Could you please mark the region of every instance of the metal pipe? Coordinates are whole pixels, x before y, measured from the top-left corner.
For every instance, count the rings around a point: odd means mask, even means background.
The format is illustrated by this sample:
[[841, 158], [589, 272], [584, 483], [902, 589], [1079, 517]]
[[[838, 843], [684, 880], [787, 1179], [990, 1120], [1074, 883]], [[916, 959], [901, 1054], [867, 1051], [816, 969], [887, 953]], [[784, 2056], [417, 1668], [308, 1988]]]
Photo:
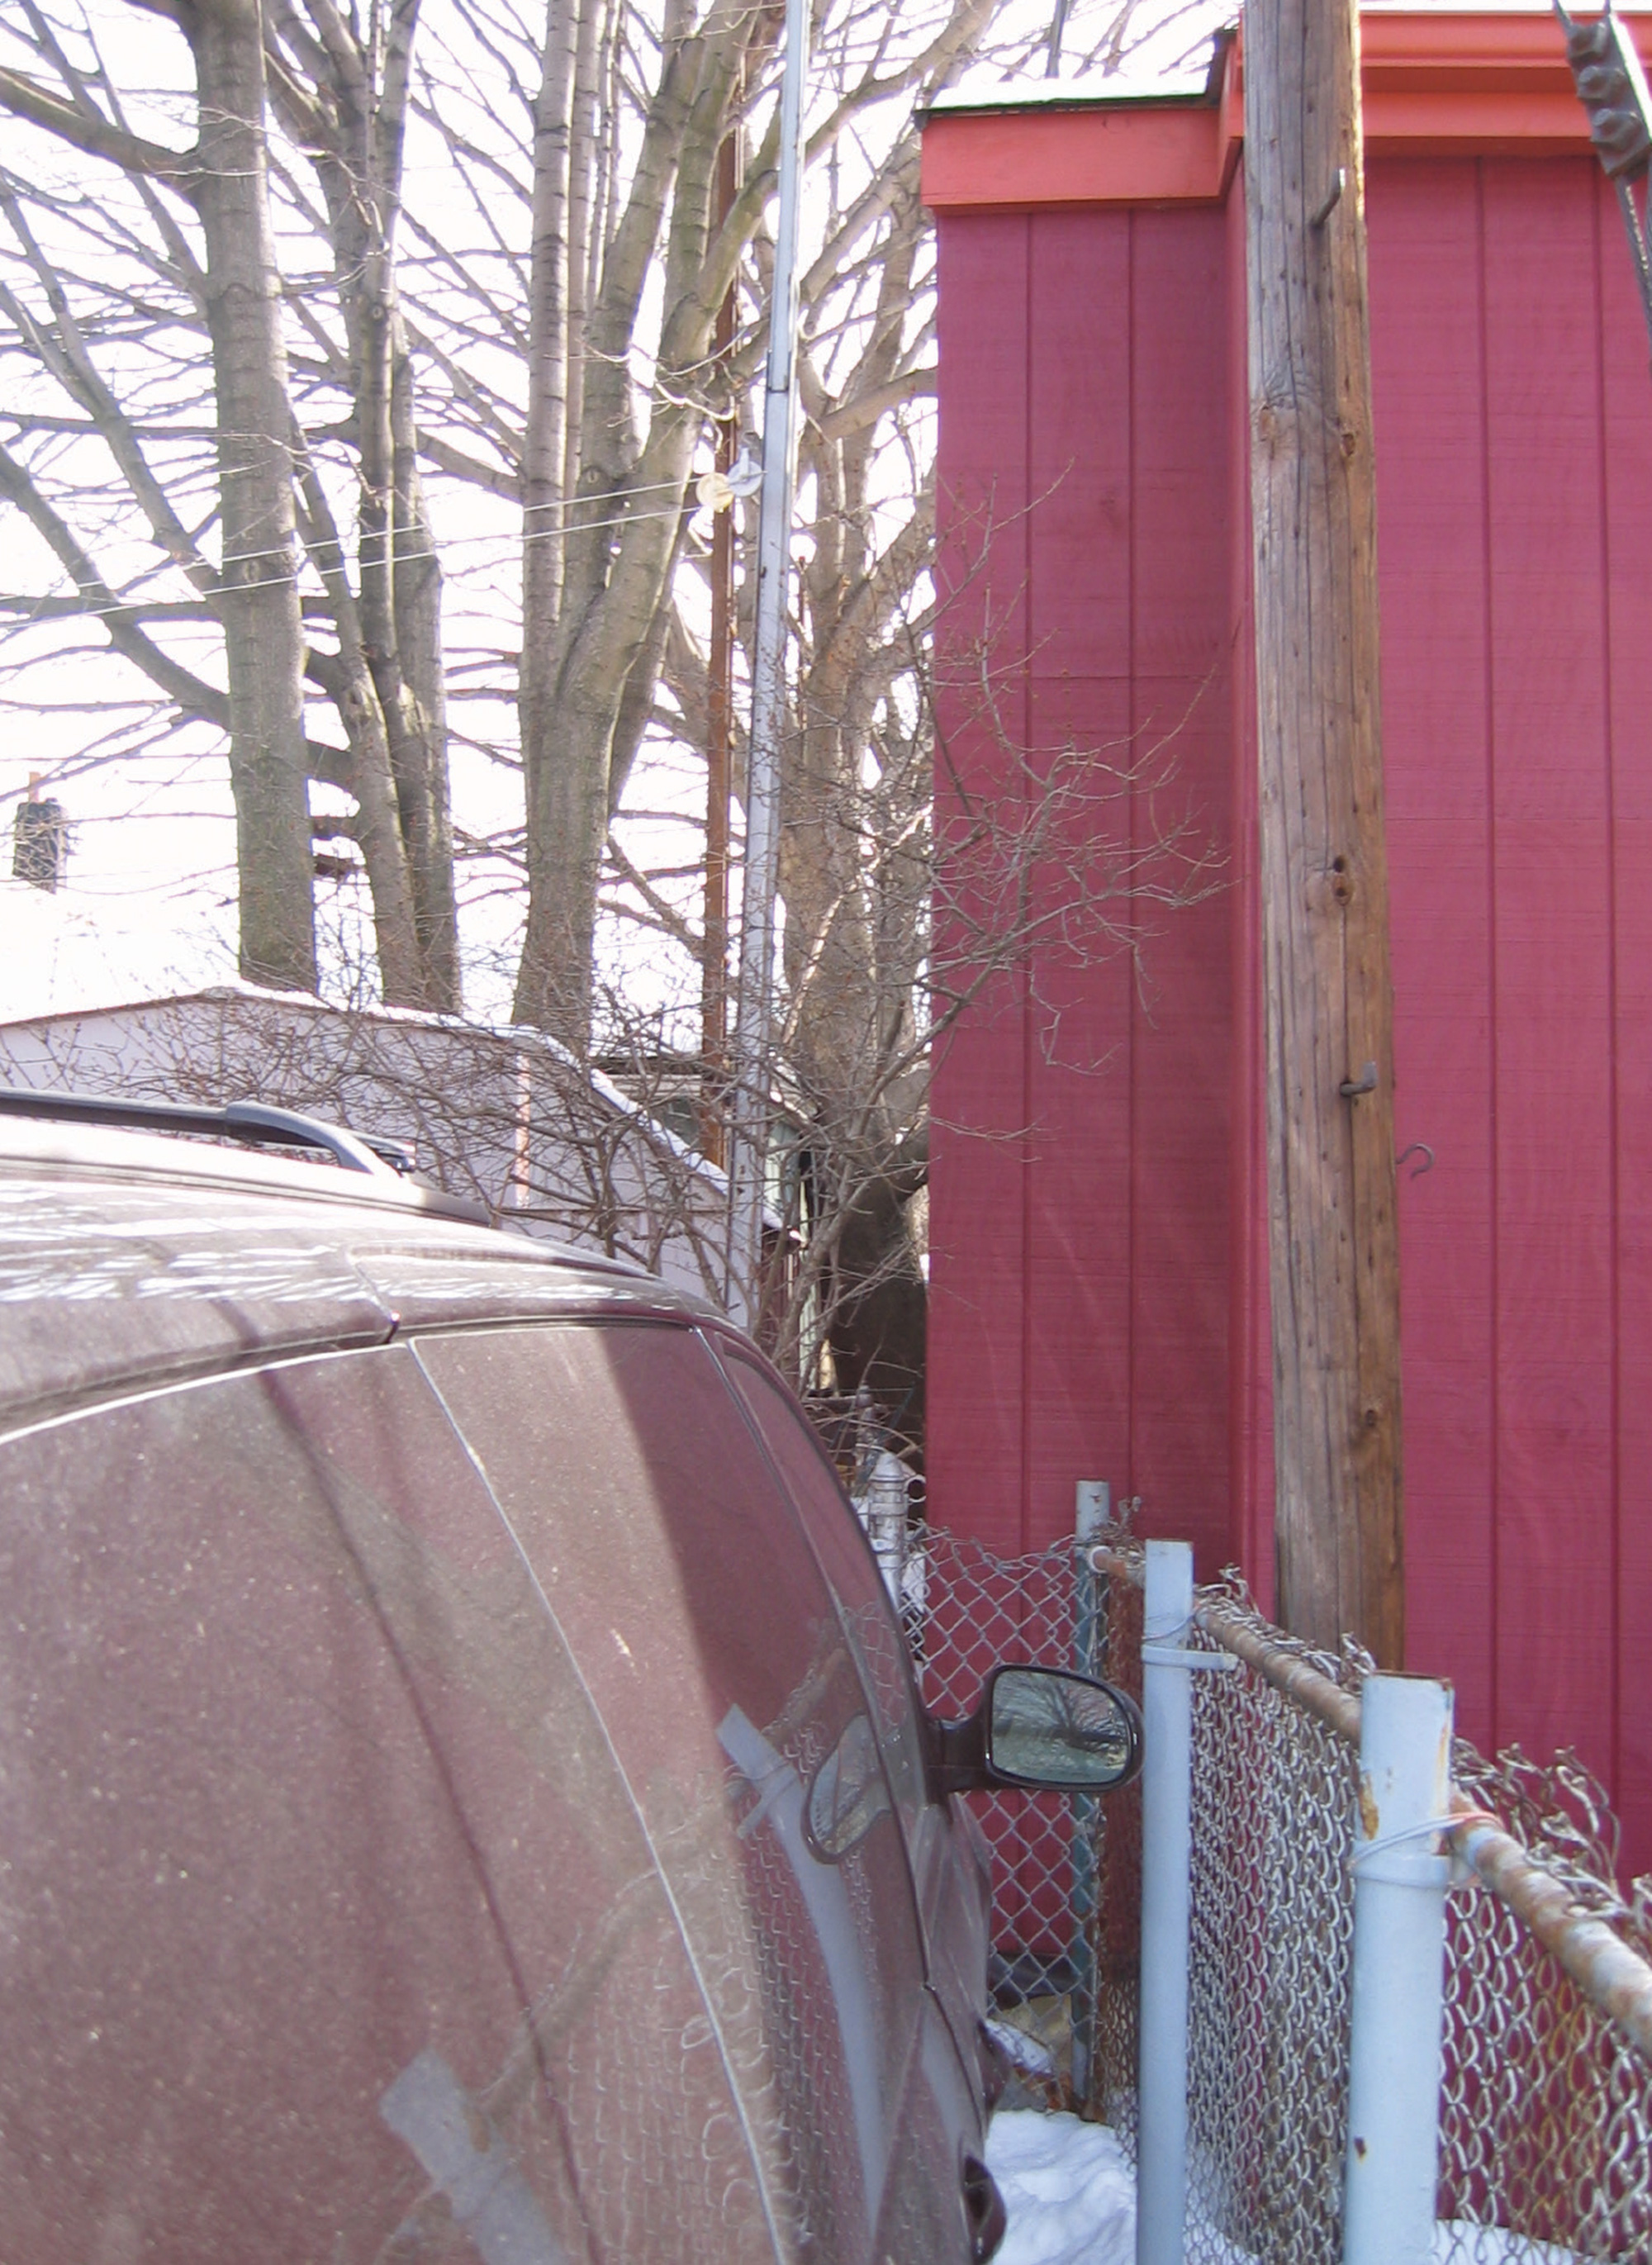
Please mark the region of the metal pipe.
[[1443, 2061], [1445, 1898], [1450, 1867], [1440, 1836], [1451, 1793], [1452, 1695], [1447, 1685], [1421, 1678], [1376, 1673], [1365, 1682], [1361, 1714], [1360, 1773], [1356, 1837], [1348, 2134], [1343, 2265], [1429, 2265], [1434, 2254], [1440, 2093]]
[[[1652, 2066], [1652, 1965], [1618, 1934], [1607, 1918], [1580, 1910], [1564, 1883], [1532, 1859], [1517, 1838], [1490, 1820], [1471, 1794], [1454, 1788], [1445, 1808], [1464, 1819], [1448, 1832], [1452, 1848], [1561, 1966], [1589, 2003], [1613, 2022], [1641, 2057]], [[1195, 1606], [1195, 1623], [1272, 1685], [1353, 1745], [1362, 1743], [1362, 1702], [1277, 1641], [1254, 1616], [1224, 1598], [1206, 1594]], [[1096, 1571], [1140, 1584], [1138, 1557], [1102, 1545], [1090, 1552]]]
[[772, 969], [778, 853], [780, 750], [785, 715], [785, 635], [790, 580], [797, 399], [796, 356], [801, 127], [808, 29], [807, 0], [786, 0], [786, 48], [782, 91], [778, 198], [763, 427], [750, 750], [747, 772], [738, 1022], [733, 1048], [734, 1125], [730, 1188], [730, 1306], [736, 1317], [754, 1328], [761, 1301], [761, 1236], [769, 1113]]
[[[1079, 1794], [1072, 1797], [1071, 1839], [1073, 1988], [1073, 2087], [1079, 2101], [1092, 2104], [1097, 1973], [1097, 1930], [1099, 1924], [1099, 1883], [1096, 1839], [1100, 1811], [1095, 1795]], [[1079, 1480], [1075, 1488], [1073, 1668], [1093, 1677], [1100, 1672], [1103, 1620], [1099, 1574], [1093, 1559], [1092, 1539], [1110, 1521], [1110, 1483], [1105, 1481]]]
[[1552, 1873], [1535, 1865], [1517, 1840], [1487, 1817], [1465, 1793], [1453, 1793], [1451, 1808], [1470, 1812], [1449, 1834], [1454, 1849], [1558, 1962], [1586, 1999], [1615, 2023], [1641, 2057], [1652, 2066], [1652, 1968], [1600, 1917], [1578, 1909], [1572, 1890]]
[[1148, 1540], [1146, 1547], [1143, 1656], [1144, 1731], [1142, 1897], [1139, 2019], [1137, 2265], [1183, 2265], [1186, 2209], [1188, 2028], [1191, 1839], [1191, 1672], [1171, 1659], [1189, 1626], [1193, 1605], [1192, 1552], [1185, 1542]]
[[1361, 1708], [1358, 1697], [1335, 1684], [1292, 1651], [1271, 1640], [1250, 1616], [1213, 1598], [1200, 1602], [1194, 1615], [1200, 1628], [1214, 1640], [1234, 1652], [1272, 1686], [1299, 1704], [1350, 1744], [1358, 1745], [1361, 1737]]

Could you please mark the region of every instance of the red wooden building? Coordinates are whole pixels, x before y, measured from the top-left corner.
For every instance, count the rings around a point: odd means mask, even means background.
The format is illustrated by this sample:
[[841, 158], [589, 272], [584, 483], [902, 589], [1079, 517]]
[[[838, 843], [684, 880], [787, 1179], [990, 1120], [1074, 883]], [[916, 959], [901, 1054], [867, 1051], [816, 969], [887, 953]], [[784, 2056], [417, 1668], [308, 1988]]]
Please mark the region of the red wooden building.
[[[1552, 17], [1368, 11], [1363, 34], [1400, 1143], [1427, 1143], [1401, 1174], [1409, 1666], [1454, 1679], [1462, 1729], [1482, 1744], [1576, 1745], [1615, 1794], [1635, 1868], [1652, 1865], [1652, 374], [1617, 203], [1593, 161]], [[1157, 920], [1139, 970], [1041, 945], [984, 994], [935, 1063], [928, 1464], [933, 1517], [1015, 1551], [1070, 1531], [1077, 1478], [1145, 1497], [1145, 1529], [1194, 1540], [1203, 1576], [1237, 1558], [1265, 1602], [1271, 1595], [1271, 1420], [1263, 1163], [1239, 57], [1230, 52], [1205, 94], [1168, 102], [1052, 101], [933, 114], [925, 131], [924, 192], [939, 225], [944, 703], [942, 814], [1036, 792], [1039, 773], [1095, 750], [1095, 827], [1141, 851], [1170, 818], [1194, 819], [1227, 861], [1219, 890]], [[963, 680], [993, 685], [993, 723]], [[1175, 781], [1149, 791], [1168, 748]]]

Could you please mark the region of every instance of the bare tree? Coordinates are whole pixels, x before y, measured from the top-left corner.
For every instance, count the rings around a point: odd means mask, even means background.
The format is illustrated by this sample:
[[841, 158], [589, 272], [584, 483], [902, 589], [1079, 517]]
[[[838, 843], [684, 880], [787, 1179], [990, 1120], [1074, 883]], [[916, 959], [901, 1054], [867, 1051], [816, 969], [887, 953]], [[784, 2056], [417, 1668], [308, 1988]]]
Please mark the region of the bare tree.
[[[440, 1009], [457, 1000], [446, 751], [520, 795], [511, 822], [462, 824], [455, 853], [469, 889], [526, 897], [514, 1012], [622, 1067], [638, 1107], [662, 1102], [708, 955], [695, 898], [702, 852], [693, 815], [710, 717], [706, 522], [695, 507], [713, 419], [732, 418], [750, 445], [768, 275], [778, 13], [724, 0], [550, 0], [542, 17], [512, 0], [383, 1], [361, 22], [328, 0], [265, 0], [268, 176], [287, 310], [288, 483], [302, 543], [309, 766], [333, 805], [314, 823], [359, 844], [373, 899], [382, 996]], [[1042, 69], [1048, 23], [1007, 24], [993, 0], [924, 0], [906, 10], [829, 0], [818, 11], [809, 150], [814, 220], [803, 290], [803, 411], [793, 711], [782, 779], [782, 1015], [773, 1074], [792, 1153], [768, 1323], [787, 1362], [921, 1410], [928, 1049], [1043, 931], [1022, 878], [1039, 855], [1071, 865], [1064, 950], [1139, 950], [1146, 907], [1210, 885], [1190, 822], [1166, 828], [1163, 866], [1147, 871], [1095, 808], [1100, 781], [1157, 774], [1168, 750], [1044, 751], [1036, 792], [944, 824], [939, 871], [933, 810], [933, 244], [918, 199], [917, 114], [964, 65]], [[166, 713], [217, 720], [210, 664], [222, 633], [202, 507], [202, 405], [187, 374], [201, 311], [186, 282], [199, 239], [149, 175], [133, 171], [131, 200], [107, 211], [69, 186], [9, 185], [39, 257], [18, 246], [0, 347], [35, 377], [16, 454], [36, 495], [78, 527], [75, 594], [27, 606], [32, 634], [61, 607], [145, 673]], [[24, 0], [25, 61], [8, 99], [75, 112], [84, 135], [120, 130], [121, 98], [84, 31], [89, 64]], [[135, 448], [191, 546], [192, 599], [162, 603], [130, 553]], [[63, 384], [59, 301], [91, 341], [116, 416], [74, 394], [75, 434], [43, 392]], [[1145, 11], [1107, 7], [1071, 62], [1117, 59]], [[1099, 829], [1088, 864], [1060, 836], [1082, 791]], [[739, 155], [732, 195], [716, 192], [718, 152], [731, 136]], [[646, 996], [635, 996], [624, 935], [647, 959]], [[715, 318], [731, 284], [736, 319], [720, 339]], [[122, 564], [93, 579], [99, 543]]]
[[358, 813], [353, 830], [367, 863], [386, 998], [456, 1010], [460, 990], [448, 790], [439, 564], [418, 451], [413, 373], [398, 291], [397, 239], [418, 0], [393, 0], [370, 15], [367, 34], [327, 0], [306, 0], [307, 23], [286, 0], [271, 0], [265, 20], [275, 106], [293, 141], [313, 169], [324, 201], [334, 302], [342, 323], [344, 354], [321, 339], [331, 384], [349, 399], [358, 495], [359, 572], [353, 590], [316, 458], [301, 437], [300, 480], [308, 541], [327, 594], [336, 651], [310, 652], [309, 674], [327, 690], [349, 736]]
[[[11, 355], [54, 381], [97, 448], [62, 448], [62, 416], [20, 417], [0, 478], [73, 580], [62, 610], [78, 613], [163, 696], [165, 711], [227, 728], [237, 818], [243, 972], [252, 979], [315, 989], [311, 831], [358, 843], [372, 898], [383, 994], [395, 1003], [456, 1008], [458, 989], [438, 569], [416, 448], [411, 370], [396, 288], [395, 244], [415, 0], [399, 0], [362, 35], [325, 0], [307, 0], [308, 24], [280, 5], [154, 6], [184, 33], [195, 63], [198, 142], [181, 154], [126, 130], [120, 98], [86, 24], [61, 34], [34, 0], [24, 0], [25, 43], [39, 75], [0, 69], [0, 102], [63, 140], [118, 164], [138, 193], [123, 206], [98, 191], [0, 174], [16, 273], [0, 290]], [[79, 527], [132, 514], [198, 593], [194, 603], [119, 594]], [[280, 273], [272, 208], [311, 226], [331, 274], [295, 293]], [[217, 557], [189, 513], [204, 439], [216, 448]], [[188, 340], [203, 328], [212, 339], [211, 426], [198, 425]], [[307, 778], [340, 787], [354, 806], [311, 826]], [[206, 620], [218, 631], [229, 688], [220, 691], [189, 625]], [[307, 735], [305, 681], [326, 693], [336, 737]], [[333, 494], [338, 470], [353, 477], [356, 575]], [[266, 109], [266, 83], [293, 141], [273, 140]], [[304, 353], [289, 352], [283, 303], [295, 306]], [[309, 200], [298, 170], [307, 168], [321, 195]]]
[[[303, 652], [289, 449], [291, 420], [266, 158], [264, 59], [258, 0], [200, 0], [187, 10], [153, 0], [151, 12], [176, 23], [187, 38], [194, 71], [197, 139], [178, 151], [126, 130], [118, 106], [102, 106], [31, 0], [23, 8], [38, 53], [55, 69], [56, 87], [0, 69], [0, 105], [83, 152], [120, 168], [142, 186], [173, 291], [211, 338], [221, 552], [215, 569], [181, 522], [133, 424], [101, 372], [60, 276], [44, 259], [23, 211], [18, 182], [6, 179], [6, 218], [47, 303], [43, 319], [9, 294], [5, 311], [113, 455], [156, 544], [183, 564], [223, 629], [228, 695], [196, 682], [154, 645], [140, 616], [120, 604], [84, 546], [16, 454], [0, 452], [0, 492], [21, 509], [72, 578], [79, 602], [105, 615], [111, 641], [177, 701], [182, 696], [227, 729], [237, 818], [244, 972], [255, 980], [313, 989], [316, 977], [302, 689]], [[199, 226], [200, 257], [167, 210], [164, 195], [182, 201]]]

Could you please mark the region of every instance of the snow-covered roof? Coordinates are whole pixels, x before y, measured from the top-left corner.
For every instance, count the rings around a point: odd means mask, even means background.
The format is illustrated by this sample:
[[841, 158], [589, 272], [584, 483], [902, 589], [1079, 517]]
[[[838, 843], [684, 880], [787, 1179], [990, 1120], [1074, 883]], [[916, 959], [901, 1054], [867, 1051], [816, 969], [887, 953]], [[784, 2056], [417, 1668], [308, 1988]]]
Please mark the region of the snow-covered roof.
[[1133, 73], [1129, 69], [1061, 77], [1026, 76], [1003, 77], [981, 69], [966, 73], [955, 86], [936, 96], [927, 114], [1001, 109], [1054, 108], [1088, 108], [1159, 102], [1187, 103], [1205, 98], [1210, 76], [1208, 64], [1201, 62], [1168, 72]]
[[239, 1001], [293, 1015], [346, 1017], [354, 1023], [442, 1032], [550, 1059], [580, 1073], [593, 1093], [613, 1108], [616, 1116], [636, 1124], [695, 1176], [721, 1190], [726, 1185], [725, 1173], [630, 1096], [607, 1074], [579, 1063], [571, 1050], [549, 1035], [523, 1025], [487, 1023], [442, 1014], [379, 1005], [337, 1007], [312, 994], [271, 989], [236, 978], [193, 989], [152, 992], [141, 996], [94, 1001], [84, 994], [74, 995], [72, 1002], [21, 1015], [4, 1012], [6, 986], [0, 980], [0, 1031], [156, 1013], [201, 1006], [218, 1007]]
[[[1214, 33], [1211, 47], [1166, 67], [1153, 58], [1163, 52], [1162, 43], [1124, 62], [1117, 70], [1004, 77], [985, 65], [965, 73], [956, 85], [936, 96], [927, 110], [929, 116], [960, 112], [1045, 108], [1088, 108], [1214, 100], [1219, 90], [1214, 81], [1217, 61], [1237, 25], [1237, 8], [1228, 24]], [[1450, 0], [1450, 5], [1434, 5], [1431, 0], [1362, 0], [1362, 14], [1452, 17], [1499, 15], [1553, 17], [1552, 0]], [[1652, 5], [1622, 8], [1619, 12], [1641, 21], [1652, 14]], [[1587, 15], [1597, 12], [1591, 4], [1576, 11]], [[1561, 34], [1557, 25], [1555, 34], [1559, 55]]]
[[1214, 99], [1219, 90], [1219, 64], [1238, 19], [1223, 27], [1213, 16], [1211, 38], [1178, 61], [1165, 62], [1163, 44], [1124, 58], [1116, 69], [1004, 76], [987, 65], [964, 72], [957, 84], [935, 97], [927, 114], [998, 109], [1087, 108]]

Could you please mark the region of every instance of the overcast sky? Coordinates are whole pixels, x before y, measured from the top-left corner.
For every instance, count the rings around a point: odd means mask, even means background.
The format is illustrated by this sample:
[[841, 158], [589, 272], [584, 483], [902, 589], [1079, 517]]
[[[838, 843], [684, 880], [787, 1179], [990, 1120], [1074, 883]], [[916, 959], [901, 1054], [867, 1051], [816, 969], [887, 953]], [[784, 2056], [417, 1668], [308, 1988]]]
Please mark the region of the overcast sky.
[[[0, 819], [7, 828], [33, 772], [63, 806], [72, 827], [68, 880], [55, 899], [6, 878], [0, 886], [0, 1018], [222, 980], [235, 972], [234, 838], [224, 753], [209, 731], [190, 725], [119, 761], [92, 760], [120, 741], [131, 718], [103, 704], [120, 691], [120, 676], [80, 655], [20, 674], [0, 664]], [[451, 488], [434, 499], [443, 549], [445, 627], [450, 652], [491, 637], [512, 614], [520, 562], [520, 521], [513, 506]], [[94, 0], [89, 12], [138, 129], [182, 145], [189, 132], [188, 59], [182, 40], [122, 0]], [[462, 873], [467, 1009], [483, 1020], [508, 1014], [519, 907], [475, 869]], [[476, 834], [520, 822], [520, 778], [459, 746], [453, 751], [455, 816]], [[371, 956], [362, 883], [317, 883], [317, 922], [331, 960], [346, 968]], [[694, 809], [703, 797], [702, 776], [688, 757], [664, 750], [641, 763], [629, 799], [643, 809]], [[4, 514], [10, 590], [53, 590], [62, 572], [14, 513]], [[1146, 60], [1154, 70], [1202, 46], [1226, 11], [1201, 3], [1182, 10]], [[651, 938], [621, 924], [608, 943], [611, 975], [630, 986], [648, 981]], [[631, 853], [641, 862], [692, 862], [699, 837], [680, 829], [675, 841], [644, 823]], [[1072, 47], [1111, 11], [1106, 0], [1079, 0], [1073, 12]], [[409, 140], [411, 181], [440, 158], [416, 127]], [[85, 177], [108, 171], [52, 144], [41, 157]], [[484, 722], [461, 702], [455, 720], [483, 735], [509, 732], [507, 714]]]

